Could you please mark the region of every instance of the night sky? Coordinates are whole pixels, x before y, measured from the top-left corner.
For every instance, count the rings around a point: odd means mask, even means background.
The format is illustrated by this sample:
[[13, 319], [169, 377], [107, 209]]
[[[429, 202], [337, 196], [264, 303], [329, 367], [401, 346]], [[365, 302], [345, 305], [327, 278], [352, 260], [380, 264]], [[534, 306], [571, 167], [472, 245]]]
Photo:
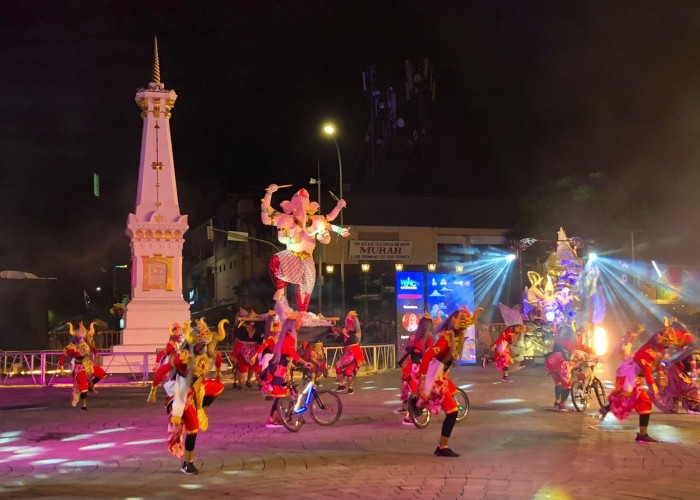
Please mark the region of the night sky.
[[[647, 214], [640, 238], [667, 242], [665, 258], [697, 264], [700, 120], [700, 5], [696, 2], [498, 2], [381, 2], [346, 1], [222, 2], [46, 1], [0, 3], [0, 205], [2, 211], [0, 268], [21, 270], [58, 278], [66, 297], [79, 297], [97, 281], [110, 286], [112, 265], [129, 260], [129, 240], [124, 234], [127, 214], [134, 211], [142, 124], [133, 94], [150, 81], [154, 35], [158, 36], [162, 82], [178, 94], [171, 125], [181, 210], [193, 227], [211, 216], [228, 192], [257, 192], [271, 182], [304, 187], [321, 162], [325, 182], [337, 184], [335, 150], [318, 132], [327, 117], [337, 121], [346, 179], [357, 189], [390, 189], [402, 192], [428, 192], [485, 197], [513, 203], [557, 179], [601, 172]], [[397, 93], [398, 115], [407, 123], [393, 141], [392, 166], [377, 185], [363, 185], [363, 141], [369, 122], [369, 104], [363, 92], [361, 73], [374, 64], [380, 91], [392, 86]], [[435, 102], [429, 103], [419, 124], [416, 107], [404, 101], [404, 60], [420, 65], [429, 57], [437, 84]], [[422, 129], [419, 152], [405, 147], [412, 130]], [[101, 197], [92, 196], [92, 172], [101, 175]]]

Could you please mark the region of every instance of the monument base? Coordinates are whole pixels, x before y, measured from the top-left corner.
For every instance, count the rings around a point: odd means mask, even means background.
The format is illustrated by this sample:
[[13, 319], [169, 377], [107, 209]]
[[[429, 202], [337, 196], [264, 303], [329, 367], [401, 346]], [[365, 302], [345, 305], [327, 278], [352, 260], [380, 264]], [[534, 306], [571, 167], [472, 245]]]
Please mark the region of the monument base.
[[121, 344], [112, 346], [112, 351], [115, 355], [108, 371], [114, 373], [128, 373], [133, 372], [135, 366], [141, 366], [140, 372], [144, 372], [144, 355], [117, 355], [121, 353], [153, 353], [148, 358], [155, 358], [155, 353], [164, 348], [170, 337], [169, 325], [176, 323], [182, 324], [189, 320], [190, 316], [189, 305], [179, 296], [178, 298], [136, 298], [127, 304], [125, 316], [125, 327], [122, 333]]

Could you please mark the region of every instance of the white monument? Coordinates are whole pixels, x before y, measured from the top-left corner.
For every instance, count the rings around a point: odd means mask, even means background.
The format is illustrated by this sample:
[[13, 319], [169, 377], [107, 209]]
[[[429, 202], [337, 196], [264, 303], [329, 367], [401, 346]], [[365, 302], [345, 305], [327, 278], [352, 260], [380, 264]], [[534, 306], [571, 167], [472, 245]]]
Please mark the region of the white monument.
[[174, 91], [166, 89], [160, 79], [157, 40], [154, 49], [153, 75], [147, 89], [138, 89], [135, 98], [140, 109], [143, 122], [141, 150], [135, 212], [128, 216], [126, 234], [131, 239], [131, 299], [126, 308], [122, 344], [113, 347], [113, 352], [151, 352], [164, 346], [169, 337], [169, 324], [184, 322], [190, 318], [189, 305], [182, 297], [182, 258], [184, 234], [188, 229], [187, 216], [180, 214], [177, 192], [169, 120], [177, 96]]

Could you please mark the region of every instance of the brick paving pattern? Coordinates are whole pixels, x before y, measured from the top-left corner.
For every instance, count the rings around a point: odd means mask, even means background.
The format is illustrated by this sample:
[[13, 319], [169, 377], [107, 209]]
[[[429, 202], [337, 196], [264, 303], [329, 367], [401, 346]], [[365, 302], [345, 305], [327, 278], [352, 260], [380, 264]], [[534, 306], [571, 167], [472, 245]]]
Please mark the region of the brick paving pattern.
[[[147, 387], [101, 387], [98, 394], [90, 395], [87, 413], [69, 406], [69, 388], [0, 388], [2, 416], [0, 423], [0, 496], [4, 499], [65, 498], [113, 499], [117, 498], [260, 499], [554, 499], [686, 499], [694, 495], [700, 456], [700, 415], [653, 413], [649, 433], [663, 442], [656, 445], [635, 444], [637, 415], [620, 424], [610, 415], [600, 426], [592, 416], [597, 407], [592, 404], [586, 413], [552, 411], [553, 385], [540, 366], [511, 372], [514, 383], [502, 384], [494, 367], [461, 366], [452, 371], [457, 385], [466, 385], [471, 401], [470, 415], [455, 427], [450, 445], [461, 457], [442, 458], [432, 455], [440, 433], [442, 414], [423, 430], [401, 424], [402, 415], [392, 412], [399, 404], [398, 370], [358, 378], [355, 395], [341, 395], [344, 404], [341, 420], [332, 427], [317, 426], [310, 418], [298, 433], [264, 427], [271, 403], [254, 390], [233, 391], [229, 380], [225, 390], [208, 411], [211, 430], [199, 434], [194, 458], [201, 474], [190, 477], [178, 472], [180, 462], [168, 453], [165, 442], [166, 415], [161, 390], [158, 405], [146, 405]], [[327, 379], [326, 388], [337, 384]]]

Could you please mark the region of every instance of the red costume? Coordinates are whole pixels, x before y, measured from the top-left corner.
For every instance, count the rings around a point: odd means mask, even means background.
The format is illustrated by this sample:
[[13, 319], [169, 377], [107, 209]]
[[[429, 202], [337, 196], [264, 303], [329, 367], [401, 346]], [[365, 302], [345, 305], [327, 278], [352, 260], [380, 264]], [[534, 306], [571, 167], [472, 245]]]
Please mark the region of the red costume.
[[652, 409], [652, 401], [649, 395], [643, 388], [644, 381], [656, 399], [660, 393], [653, 375], [653, 370], [655, 366], [661, 359], [663, 353], [670, 345], [683, 346], [693, 341], [693, 337], [681, 328], [666, 327], [666, 329], [658, 332], [649, 339], [628, 359], [619, 365], [616, 375], [616, 386], [610, 395], [610, 409], [619, 420], [625, 420], [634, 409], [640, 415], [650, 414]]
[[426, 351], [422, 358], [419, 371], [421, 378], [419, 386], [420, 396], [419, 400], [415, 402], [415, 408], [409, 404], [411, 414], [425, 407], [433, 413], [438, 413], [440, 409], [444, 410], [446, 416], [443, 422], [439, 444], [433, 453], [438, 456], [449, 457], [455, 457], [460, 456], [447, 446], [450, 436], [457, 419], [459, 408], [453, 396], [457, 390], [449, 376], [449, 369], [460, 357], [464, 341], [465, 330], [470, 326], [476, 324], [479, 307], [473, 316], [466, 307], [461, 307], [445, 319], [440, 336], [434, 346]]
[[[148, 401], [155, 402], [157, 387], [162, 384], [168, 394], [166, 405], [170, 416], [168, 427], [168, 450], [178, 458], [186, 457], [180, 470], [187, 474], [197, 474], [198, 470], [193, 465], [193, 452], [198, 430], [207, 431], [209, 422], [205, 410], [223, 390], [223, 385], [220, 381], [221, 356], [216, 352], [216, 343], [225, 337], [224, 325], [229, 320], [222, 320], [219, 324], [218, 335], [214, 336], [202, 320], [198, 320], [198, 328], [190, 331], [188, 324], [185, 338], [186, 342], [184, 346], [168, 358], [169, 362], [164, 364], [156, 371]], [[210, 370], [212, 363], [216, 366], [217, 379], [211, 379], [206, 376]]]
[[364, 354], [360, 345], [361, 333], [359, 318], [355, 311], [351, 311], [346, 315], [345, 324], [341, 329], [341, 333], [343, 337], [343, 349], [340, 358], [336, 363], [335, 367], [338, 384], [337, 391], [342, 391], [346, 388], [342, 381], [344, 376], [347, 381], [347, 390], [348, 394], [354, 393], [353, 384], [353, 380], [358, 370], [365, 362]]
[[[456, 360], [456, 353], [454, 347], [443, 332], [433, 347], [427, 350], [423, 356], [420, 365], [419, 372], [422, 377], [427, 375], [432, 360], [435, 359], [441, 363], [441, 367], [434, 363], [433, 366], [439, 372], [435, 374], [430, 393], [425, 393], [429, 402], [428, 408], [432, 413], [437, 414], [441, 408], [446, 414], [456, 412], [458, 408], [453, 396], [456, 391], [456, 387], [451, 380], [449, 376], [449, 369]], [[428, 388], [426, 385], [426, 392]]]
[[520, 324], [507, 327], [496, 340], [491, 349], [495, 351], [494, 356], [498, 370], [503, 373], [502, 381], [507, 382], [508, 381], [508, 368], [513, 361], [510, 352], [510, 346], [514, 341], [516, 336], [520, 333], [522, 327]]
[[675, 321], [670, 326], [656, 333], [639, 348], [633, 355], [618, 366], [616, 374], [616, 386], [609, 397], [609, 404], [601, 410], [601, 419], [604, 419], [608, 411], [612, 411], [618, 420], [625, 420], [634, 409], [639, 415], [639, 432], [636, 438], [636, 442], [649, 443], [654, 443], [658, 441], [648, 435], [647, 430], [652, 408], [652, 400], [642, 385], [645, 381], [655, 400], [659, 395], [659, 390], [653, 376], [653, 368], [660, 361], [664, 351], [671, 345], [682, 346], [692, 342], [692, 337]]
[[555, 385], [555, 399], [554, 406], [555, 410], [566, 411], [565, 406], [571, 387], [571, 375], [572, 369], [577, 366], [580, 359], [576, 352], [580, 351], [593, 354], [593, 350], [579, 341], [577, 336], [568, 325], [564, 325], [560, 330], [557, 336], [552, 352], [546, 355], [545, 364], [545, 372], [551, 376]]
[[405, 359], [401, 365], [402, 373], [402, 378], [401, 399], [404, 405], [401, 410], [406, 410], [405, 403], [411, 393], [417, 392], [420, 378], [419, 372], [422, 358], [424, 353], [433, 347], [435, 343], [432, 336], [433, 321], [430, 317], [423, 317], [419, 323], [416, 333], [420, 332], [420, 337], [416, 339], [416, 334], [412, 335], [406, 348], [406, 354]]
[[94, 384], [106, 376], [106, 372], [100, 366], [93, 362], [92, 356], [97, 356], [98, 352], [92, 338], [94, 334], [94, 322], [90, 324], [90, 332], [87, 332], [82, 322], [80, 322], [78, 331], [74, 331], [72, 324], [68, 323], [70, 331], [73, 336], [71, 342], [64, 348], [63, 353], [60, 357], [58, 363], [59, 368], [63, 367], [67, 359], [73, 359], [74, 364], [72, 372], [74, 381], [71, 405], [75, 407], [80, 399], [82, 402], [81, 410], [86, 410], [87, 392], [93, 390]]

